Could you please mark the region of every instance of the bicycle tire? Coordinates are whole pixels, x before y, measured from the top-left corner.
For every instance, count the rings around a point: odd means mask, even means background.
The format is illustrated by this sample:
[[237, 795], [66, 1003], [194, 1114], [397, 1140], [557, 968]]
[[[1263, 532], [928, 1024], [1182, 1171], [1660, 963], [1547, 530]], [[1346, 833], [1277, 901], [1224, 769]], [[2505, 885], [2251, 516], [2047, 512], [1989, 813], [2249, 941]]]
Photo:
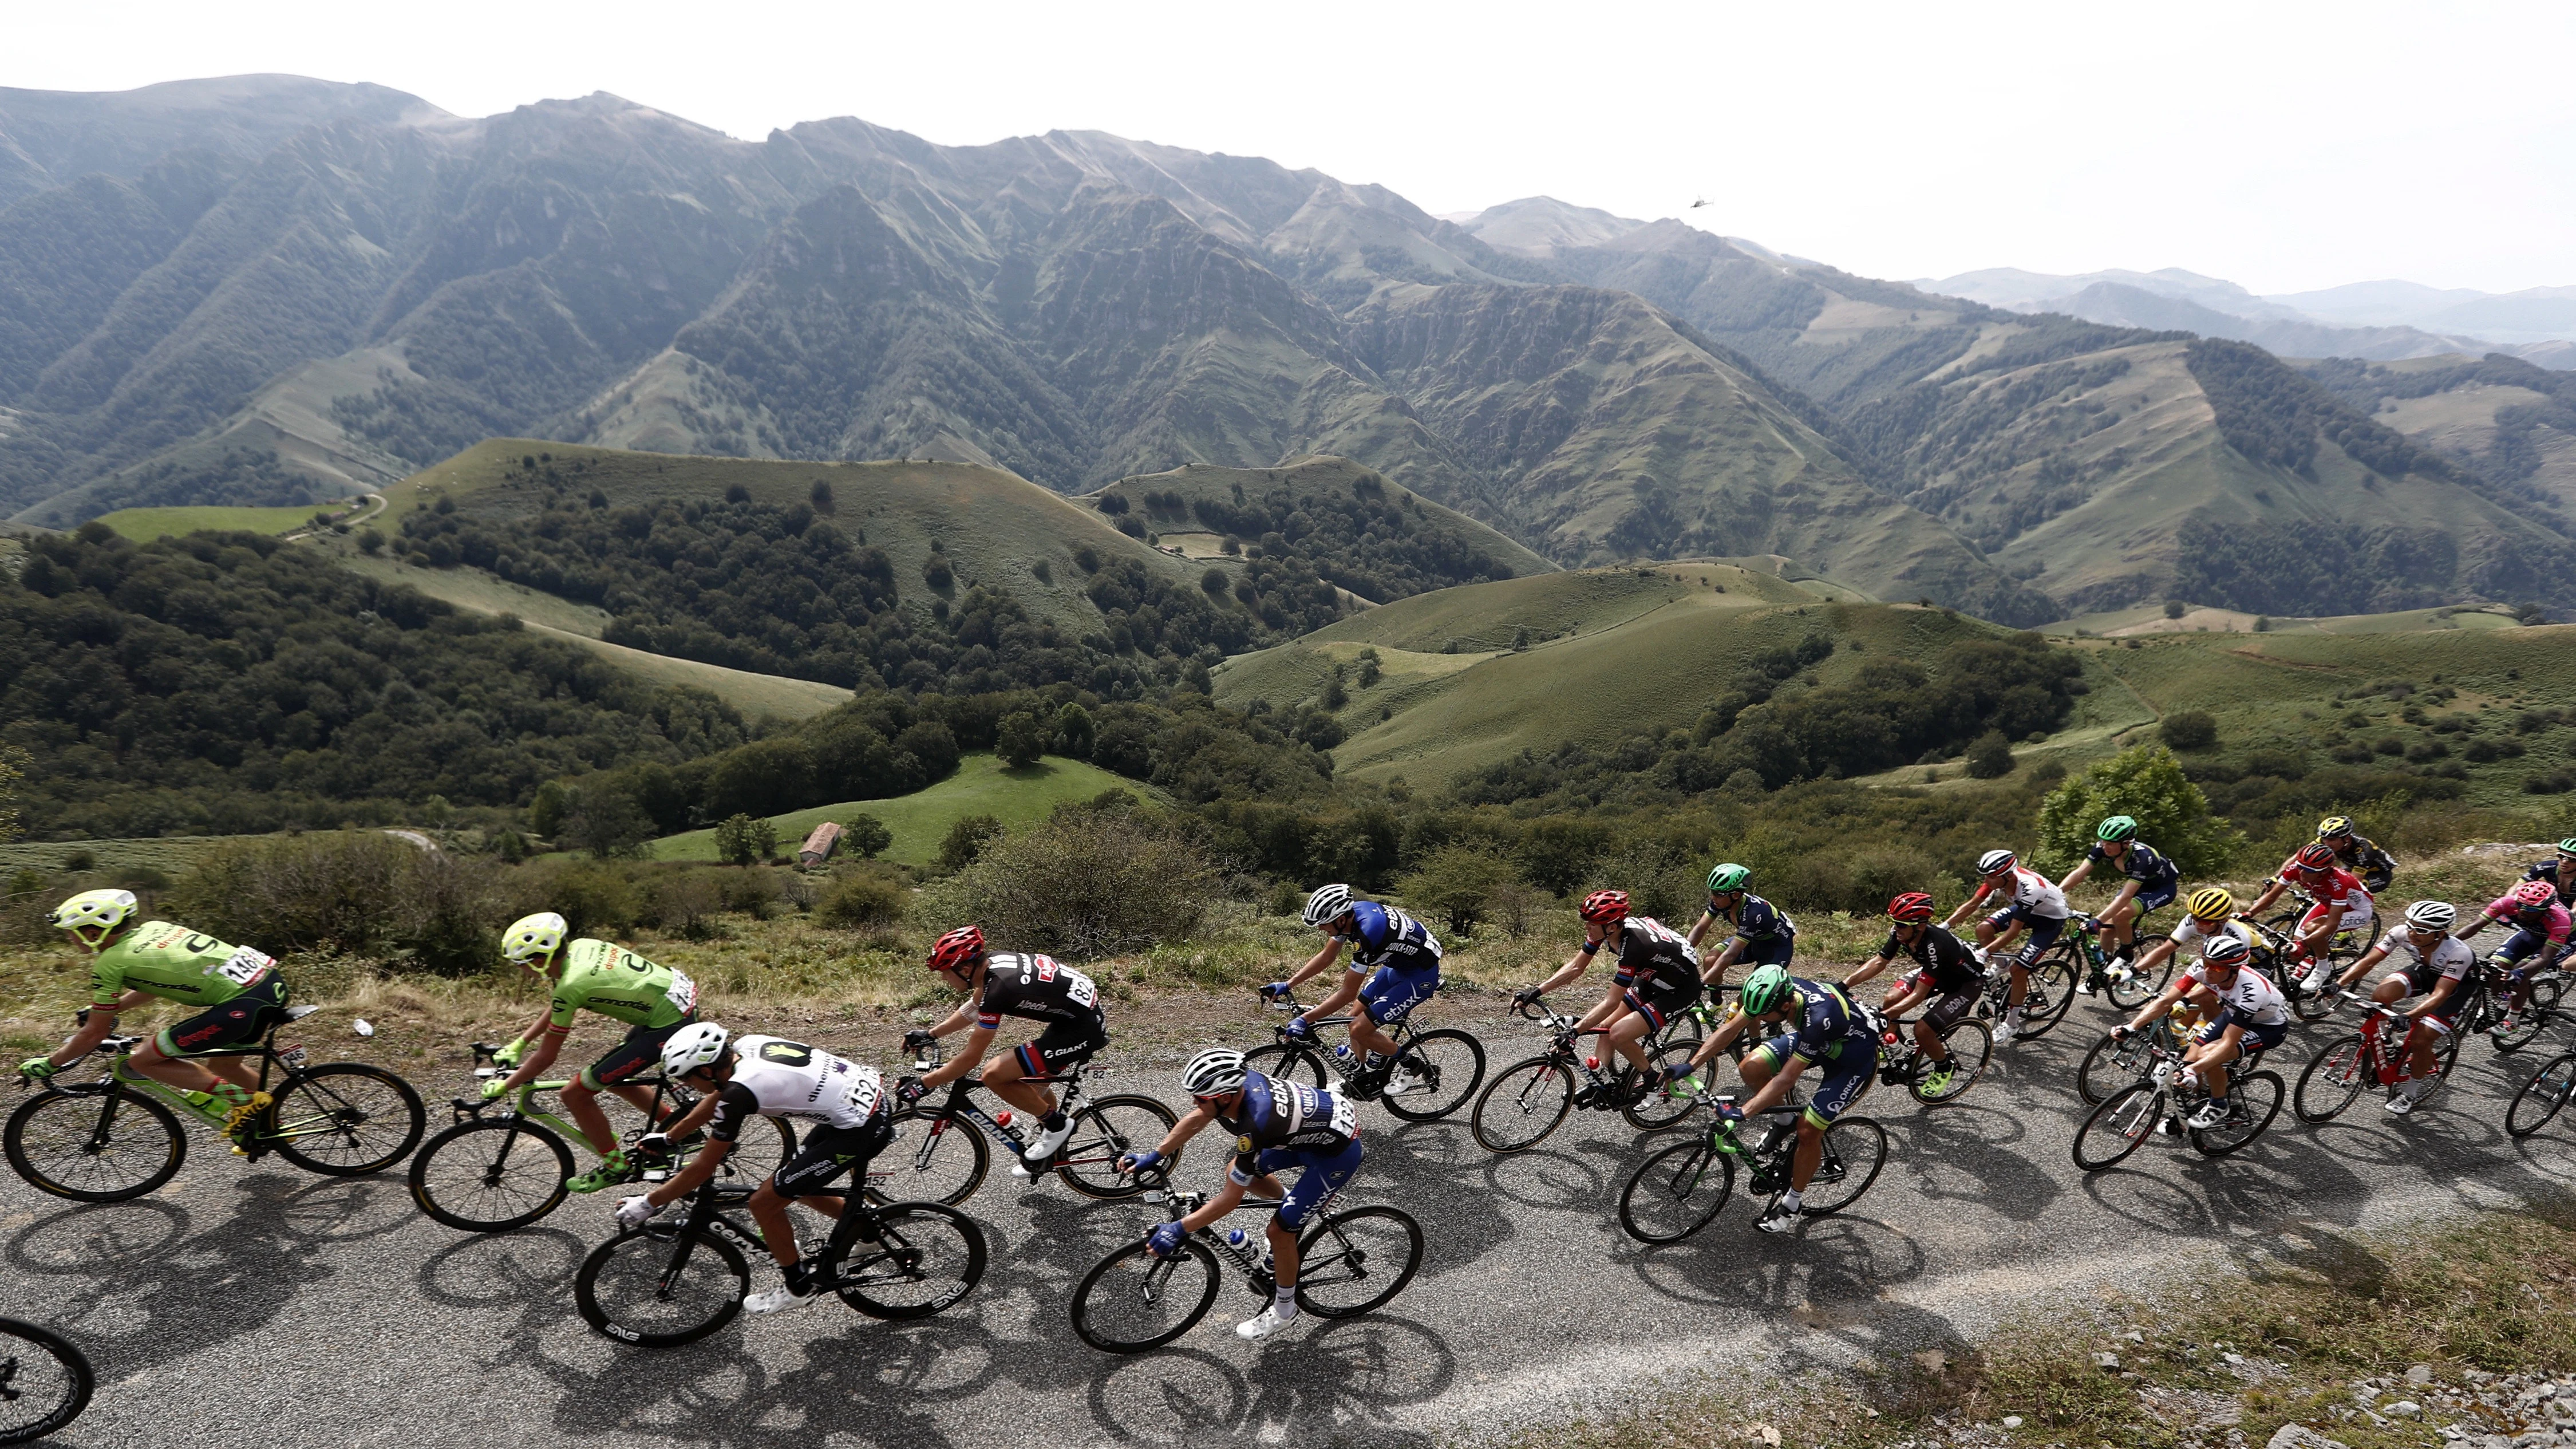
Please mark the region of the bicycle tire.
[[131, 1089], [116, 1094], [107, 1128], [113, 1134], [133, 1110], [160, 1129], [161, 1142], [148, 1142], [136, 1158], [145, 1169], [142, 1175], [110, 1186], [82, 1185], [57, 1174], [82, 1159], [96, 1164], [114, 1156], [116, 1146], [93, 1152], [87, 1144], [101, 1131], [100, 1115], [112, 1108], [95, 1100], [108, 1095], [108, 1087], [92, 1084], [51, 1089], [31, 1098], [13, 1111], [0, 1135], [0, 1145], [11, 1165], [27, 1183], [53, 1196], [92, 1203], [130, 1200], [160, 1188], [175, 1175], [185, 1160], [188, 1139], [172, 1111], [157, 1099]]
[[[1424, 1234], [1418, 1221], [1394, 1206], [1374, 1204], [1328, 1213], [1309, 1227], [1299, 1240], [1299, 1280], [1295, 1296], [1300, 1308], [1326, 1318], [1347, 1318], [1370, 1312], [1396, 1297], [1420, 1270], [1424, 1251]], [[1370, 1258], [1398, 1251], [1404, 1253], [1401, 1269], [1381, 1285], [1370, 1277]], [[1365, 1285], [1372, 1291], [1348, 1301], [1329, 1291], [1343, 1284]], [[1373, 1238], [1377, 1246], [1363, 1246], [1358, 1238]]]
[[[1553, 1056], [1528, 1057], [1498, 1073], [1477, 1100], [1470, 1127], [1479, 1144], [1497, 1154], [1506, 1155], [1532, 1149], [1558, 1129], [1570, 1112], [1574, 1089], [1572, 1070]], [[1534, 1126], [1536, 1131], [1525, 1136], [1514, 1135], [1505, 1128]], [[1507, 1114], [1519, 1112], [1522, 1121], [1513, 1125]]]
[[2116, 1040], [2106, 1033], [2087, 1053], [2079, 1066], [2077, 1081], [2079, 1097], [2089, 1105], [2098, 1105], [2112, 1093], [2143, 1073], [2138, 1063], [2149, 1055], [2149, 1032], [2133, 1033], [2125, 1042]]
[[2139, 971], [2132, 956], [2127, 978], [2114, 977], [2106, 989], [2106, 998], [2118, 1009], [2134, 1013], [2165, 990], [2174, 972], [2176, 952], [2167, 952], [2152, 973]]
[[[43, 1327], [13, 1318], [0, 1317], [0, 1384], [13, 1390], [0, 1400], [0, 1445], [22, 1444], [54, 1434], [69, 1426], [85, 1409], [94, 1393], [95, 1374], [85, 1355], [70, 1341]], [[27, 1364], [39, 1357], [60, 1372], [29, 1376]], [[59, 1379], [59, 1391], [50, 1391], [44, 1380]], [[32, 1392], [24, 1386], [33, 1376], [39, 1384]]]
[[[756, 1116], [744, 1125], [742, 1133], [726, 1153], [717, 1173], [719, 1180], [736, 1179], [756, 1187], [793, 1159], [797, 1148], [796, 1133], [786, 1118]], [[685, 1167], [701, 1148], [693, 1147], [679, 1153], [674, 1170]]]
[[[751, 1280], [747, 1263], [739, 1249], [725, 1238], [706, 1229], [648, 1226], [622, 1234], [598, 1246], [585, 1259], [575, 1278], [575, 1299], [582, 1316], [597, 1330], [622, 1342], [647, 1347], [673, 1347], [697, 1341], [721, 1329], [738, 1314]], [[684, 1232], [688, 1257], [680, 1272], [689, 1275], [690, 1300], [663, 1320], [668, 1326], [644, 1327], [620, 1318], [643, 1318], [637, 1306], [653, 1301], [672, 1301], [659, 1285], [679, 1249]], [[601, 1283], [606, 1279], [608, 1300], [603, 1302]]]
[[[1829, 1216], [1847, 1209], [1867, 1193], [1883, 1170], [1889, 1154], [1888, 1136], [1884, 1128], [1871, 1117], [1839, 1117], [1826, 1128], [1818, 1172], [1803, 1195], [1800, 1214], [1807, 1217]], [[1827, 1169], [1838, 1165], [1841, 1175], [1838, 1181], [1826, 1181]], [[1864, 1159], [1868, 1170], [1858, 1171]]]
[[[1644, 1132], [1658, 1132], [1677, 1126], [1686, 1119], [1697, 1105], [1697, 1097], [1713, 1084], [1715, 1068], [1713, 1061], [1699, 1068], [1695, 1092], [1674, 1097], [1666, 1087], [1651, 1087], [1622, 1109], [1623, 1118], [1633, 1127]], [[1659, 1078], [1665, 1066], [1686, 1064], [1699, 1045], [1696, 1041], [1666, 1043], [1651, 1058]]]
[[[427, 1216], [445, 1226], [467, 1232], [488, 1233], [508, 1231], [545, 1218], [568, 1197], [564, 1182], [573, 1175], [574, 1161], [570, 1147], [554, 1132], [522, 1119], [462, 1121], [431, 1138], [412, 1158], [407, 1178], [414, 1201]], [[514, 1157], [532, 1167], [530, 1174], [505, 1184]], [[477, 1202], [474, 1189], [478, 1181], [488, 1196]], [[490, 1144], [481, 1140], [495, 1133], [510, 1134]], [[507, 1204], [511, 1211], [489, 1212], [480, 1209]], [[491, 1148], [488, 1158], [478, 1149]]]
[[[2079, 1169], [2088, 1173], [2107, 1169], [2126, 1159], [2153, 1134], [2165, 1115], [2164, 1090], [2142, 1080], [2112, 1095], [2090, 1114], [2072, 1142], [2072, 1156]], [[2088, 1152], [2086, 1143], [2095, 1141], [2098, 1132], [2101, 1141]]]
[[[1075, 1113], [1073, 1133], [1058, 1154], [1054, 1170], [1067, 1187], [1085, 1196], [1101, 1200], [1122, 1200], [1143, 1192], [1149, 1184], [1137, 1177], [1120, 1175], [1115, 1164], [1119, 1155], [1154, 1148], [1177, 1123], [1177, 1115], [1160, 1100], [1136, 1094], [1121, 1094], [1091, 1100]], [[1179, 1159], [1176, 1152], [1165, 1164], [1165, 1171]]]
[[[1985, 1022], [1970, 1018], [1956, 1022], [1938, 1032], [1952, 1063], [1952, 1090], [1936, 1095], [1926, 1095], [1923, 1084], [1933, 1064], [1918, 1060], [1914, 1077], [1908, 1084], [1909, 1094], [1925, 1106], [1942, 1106], [1957, 1101], [1976, 1085], [1990, 1065], [1993, 1051], [1992, 1030]], [[1966, 1040], [1973, 1038], [1973, 1047]]]
[[2556, 975], [2533, 978], [2530, 993], [2521, 1016], [2510, 1033], [2500, 1029], [2490, 1033], [2489, 1040], [2499, 1054], [2513, 1054], [2538, 1038], [2555, 1017], [2562, 997], [2563, 985]]
[[1275, 1043], [1245, 1052], [1245, 1065], [1248, 1070], [1259, 1071], [1274, 1080], [1302, 1083], [1320, 1090], [1325, 1089], [1332, 1076], [1319, 1049], [1298, 1043]]
[[2292, 1095], [2291, 1106], [2296, 1119], [2314, 1126], [2330, 1121], [2349, 1108], [2376, 1079], [2370, 1068], [2374, 1059], [2367, 1049], [2361, 1032], [2354, 1031], [2330, 1041], [2316, 1053], [2302, 1071]]
[[[1619, 1216], [1623, 1230], [1639, 1241], [1657, 1246], [1683, 1241], [1705, 1228], [1721, 1211], [1735, 1180], [1734, 1158], [1703, 1137], [1674, 1144], [1646, 1159], [1630, 1176], [1620, 1195]], [[1665, 1197], [1680, 1207], [1668, 1221], [1658, 1211]]]
[[866, 1192], [872, 1202], [929, 1201], [957, 1207], [980, 1188], [989, 1171], [991, 1150], [982, 1131], [967, 1117], [950, 1115], [943, 1106], [918, 1106], [894, 1115], [894, 1139], [871, 1160], [866, 1176]]
[[[2268, 1071], [2246, 1073], [2231, 1084], [2230, 1098], [2235, 1100], [2250, 1092], [2263, 1092], [2266, 1103], [2257, 1120], [2239, 1135], [2228, 1133], [2225, 1127], [2191, 1130], [2190, 1136], [2195, 1148], [2204, 1155], [2215, 1158], [2229, 1156], [2245, 1148], [2261, 1137], [2278, 1114], [2285, 1094], [2284, 1084], [2278, 1074]], [[2250, 1102], [2239, 1104], [2250, 1109]]]
[[[1200, 1322], [1213, 1304], [1223, 1274], [1213, 1251], [1197, 1238], [1184, 1239], [1182, 1254], [1172, 1260], [1156, 1260], [1142, 1242], [1132, 1243], [1106, 1256], [1082, 1279], [1068, 1308], [1076, 1334], [1097, 1350], [1121, 1354], [1144, 1352], [1172, 1342]], [[1182, 1310], [1176, 1321], [1167, 1316], [1156, 1321], [1152, 1333], [1129, 1333], [1118, 1307], [1131, 1303]]]
[[[2062, 941], [2030, 964], [2021, 1025], [2015, 1039], [2037, 1039], [2053, 1029], [2070, 1012], [2078, 983], [2089, 968], [2080, 959], [2073, 944]], [[2032, 997], [2039, 998], [2036, 1010], [2033, 1005]]]
[[[1471, 1100], [1483, 1081], [1486, 1057], [1482, 1043], [1470, 1033], [1455, 1029], [1443, 1029], [1414, 1035], [1403, 1044], [1396, 1056], [1396, 1066], [1408, 1068], [1418, 1080], [1426, 1080], [1432, 1085], [1429, 1094], [1384, 1095], [1380, 1099], [1391, 1114], [1410, 1123], [1444, 1119]], [[1452, 1089], [1462, 1064], [1467, 1066], [1464, 1083]]]
[[[868, 1316], [887, 1321], [911, 1321], [933, 1316], [968, 1296], [979, 1283], [987, 1263], [988, 1243], [975, 1221], [945, 1204], [899, 1203], [876, 1212], [881, 1242], [871, 1250], [890, 1265], [887, 1273], [848, 1281], [849, 1269], [837, 1293], [847, 1305]], [[922, 1290], [917, 1292], [888, 1292], [889, 1288]]]
[[2566, 1053], [2544, 1063], [2515, 1096], [2506, 1113], [2506, 1131], [2516, 1139], [2531, 1136], [2553, 1120], [2576, 1092], [2576, 1053]]
[[[279, 1155], [302, 1169], [326, 1176], [347, 1177], [369, 1175], [397, 1164], [419, 1144], [425, 1128], [426, 1114], [418, 1092], [398, 1074], [367, 1064], [331, 1063], [294, 1073], [284, 1080], [255, 1132]], [[389, 1146], [381, 1135], [361, 1135], [374, 1124], [394, 1125], [399, 1110], [400, 1134]], [[336, 1144], [347, 1154], [365, 1152], [370, 1155], [331, 1156], [308, 1149], [308, 1144]], [[372, 1091], [356, 1086], [360, 1081], [375, 1084]]]
[[2338, 994], [2333, 984], [2336, 972], [2331, 961], [2314, 966], [2316, 979], [2291, 998], [2291, 1008], [2297, 1019], [2307, 1023], [2322, 1021], [2332, 1016], [2337, 1006]]

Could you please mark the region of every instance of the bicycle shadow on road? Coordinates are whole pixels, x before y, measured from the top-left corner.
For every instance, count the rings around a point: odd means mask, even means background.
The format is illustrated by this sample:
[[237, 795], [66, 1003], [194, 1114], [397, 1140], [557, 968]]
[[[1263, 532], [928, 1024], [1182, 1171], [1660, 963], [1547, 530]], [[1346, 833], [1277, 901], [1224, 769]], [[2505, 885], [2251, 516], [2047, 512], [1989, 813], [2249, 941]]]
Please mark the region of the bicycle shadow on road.
[[1890, 1165], [1902, 1168], [1916, 1193], [1930, 1200], [1971, 1203], [2015, 1221], [2030, 1222], [2041, 1218], [2065, 1188], [2015, 1147], [2029, 1135], [2021, 1117], [2000, 1108], [1960, 1104], [1893, 1119], [1877, 1118], [1899, 1145]]
[[1448, 1393], [1456, 1378], [1456, 1358], [1436, 1332], [1415, 1321], [1381, 1314], [1327, 1322], [1289, 1333], [1239, 1355], [1251, 1360], [1252, 1377], [1212, 1351], [1176, 1348], [1107, 1362], [1092, 1375], [1086, 1397], [1094, 1422], [1117, 1443], [1156, 1446], [1202, 1445], [1212, 1435], [1271, 1443], [1352, 1442], [1395, 1449], [1426, 1449], [1435, 1442], [1428, 1434], [1389, 1427], [1392, 1411]]

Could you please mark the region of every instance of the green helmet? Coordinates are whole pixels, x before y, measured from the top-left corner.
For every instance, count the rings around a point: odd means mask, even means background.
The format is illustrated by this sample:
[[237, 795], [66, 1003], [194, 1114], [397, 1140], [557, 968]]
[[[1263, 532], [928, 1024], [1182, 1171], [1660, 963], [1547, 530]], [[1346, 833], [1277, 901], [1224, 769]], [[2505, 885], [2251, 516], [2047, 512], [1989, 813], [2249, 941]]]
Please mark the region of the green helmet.
[[2557, 849], [2561, 854], [2576, 855], [2576, 837], [2569, 837], [2558, 842]]
[[1707, 888], [1712, 893], [1732, 892], [1744, 890], [1749, 882], [1751, 872], [1747, 867], [1733, 863], [1723, 863], [1712, 869], [1707, 879]]
[[1791, 978], [1786, 968], [1778, 965], [1765, 965], [1756, 969], [1742, 984], [1739, 999], [1740, 1008], [1749, 1016], [1760, 1016], [1776, 1008], [1789, 990]]
[[2108, 843], [2126, 842], [2134, 838], [2138, 830], [2138, 823], [2132, 816], [2121, 814], [2104, 818], [2097, 827], [2096, 835], [2097, 840]]

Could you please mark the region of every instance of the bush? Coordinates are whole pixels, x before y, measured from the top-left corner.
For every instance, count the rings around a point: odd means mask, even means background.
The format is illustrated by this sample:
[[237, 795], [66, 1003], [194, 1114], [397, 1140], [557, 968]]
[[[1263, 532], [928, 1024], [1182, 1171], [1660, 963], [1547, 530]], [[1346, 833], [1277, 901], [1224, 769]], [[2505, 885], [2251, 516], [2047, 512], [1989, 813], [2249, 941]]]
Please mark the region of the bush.
[[859, 813], [842, 822], [844, 847], [863, 859], [873, 859], [892, 844], [892, 832], [879, 818], [867, 813]]
[[988, 815], [973, 815], [961, 818], [952, 824], [939, 849], [937, 861], [942, 872], [953, 873], [965, 869], [979, 859], [988, 843], [1003, 834], [1004, 828], [998, 818]]
[[2007, 738], [1999, 731], [1980, 736], [1967, 750], [1965, 760], [1967, 772], [1972, 779], [1997, 779], [2012, 773], [2015, 763]]
[[1007, 766], [1018, 768], [1037, 764], [1049, 740], [1049, 733], [1032, 711], [1018, 711], [1002, 720], [997, 732], [996, 752]]
[[1519, 871], [1509, 862], [1476, 845], [1456, 843], [1431, 852], [1399, 885], [1405, 902], [1422, 915], [1436, 919], [1454, 934], [1468, 934], [1493, 910], [1497, 893], [1521, 884]]
[[2163, 743], [2176, 750], [2199, 750], [2214, 747], [2218, 738], [2216, 723], [2211, 715], [2203, 711], [2179, 711], [2164, 718], [2159, 727], [2159, 736]]
[[1591, 888], [1622, 889], [1629, 893], [1632, 910], [1685, 931], [1696, 918], [1705, 899], [1706, 868], [1691, 851], [1671, 842], [1636, 838], [1617, 851], [1601, 858], [1593, 867]]
[[201, 857], [169, 894], [168, 915], [225, 940], [275, 953], [318, 952], [414, 960], [434, 970], [459, 973], [488, 966], [497, 952], [498, 897], [491, 863], [426, 850], [379, 832], [331, 832], [219, 848]]
[[534, 863], [505, 877], [505, 903], [499, 917], [509, 920], [540, 911], [553, 911], [562, 914], [574, 936], [595, 935], [632, 925], [644, 911], [635, 882], [642, 868], [623, 863], [549, 861]]
[[746, 867], [767, 859], [775, 853], [777, 842], [776, 829], [770, 820], [737, 812], [717, 825], [714, 832], [714, 842], [719, 860], [728, 865]]
[[1129, 811], [1065, 813], [1013, 833], [983, 840], [978, 857], [955, 874], [923, 890], [921, 905], [929, 924], [941, 930], [972, 920], [1001, 948], [1047, 950], [1078, 961], [1145, 949], [1160, 941], [1185, 938], [1196, 929], [1215, 893], [1219, 871], [1203, 847], [1165, 818]]
[[834, 880], [816, 907], [816, 916], [824, 925], [849, 930], [881, 931], [899, 922], [910, 897], [900, 878], [891, 871], [880, 867], [845, 871]]
[[2245, 841], [2241, 832], [2211, 814], [2205, 794], [2187, 778], [2174, 754], [2159, 745], [2140, 745], [2100, 763], [2048, 794], [2039, 811], [2037, 860], [2051, 875], [2069, 868], [2091, 847], [2099, 820], [2113, 814], [2129, 814], [2139, 822], [2138, 838], [2174, 860], [2189, 878], [2223, 872]]
[[726, 871], [704, 867], [660, 872], [648, 882], [646, 910], [657, 928], [689, 940], [708, 940], [719, 935], [712, 918], [727, 906]]

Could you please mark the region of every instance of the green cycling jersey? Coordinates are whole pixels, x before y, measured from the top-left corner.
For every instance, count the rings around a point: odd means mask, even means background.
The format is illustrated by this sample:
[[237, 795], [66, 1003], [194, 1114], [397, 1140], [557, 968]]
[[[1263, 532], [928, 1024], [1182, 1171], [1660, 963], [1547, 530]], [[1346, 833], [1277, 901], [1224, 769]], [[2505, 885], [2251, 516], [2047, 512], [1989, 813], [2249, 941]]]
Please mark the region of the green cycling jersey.
[[163, 998], [200, 1005], [220, 1004], [266, 979], [277, 970], [273, 958], [249, 947], [236, 947], [182, 925], [158, 920], [143, 923], [100, 952], [92, 961], [93, 1003], [113, 1007], [126, 991], [138, 989]]
[[689, 1017], [696, 1006], [696, 989], [689, 977], [607, 942], [581, 937], [565, 947], [565, 966], [553, 993], [550, 1026], [560, 1031], [570, 1028], [578, 1011], [586, 1008], [632, 1027], [658, 1028], [673, 1025]]

